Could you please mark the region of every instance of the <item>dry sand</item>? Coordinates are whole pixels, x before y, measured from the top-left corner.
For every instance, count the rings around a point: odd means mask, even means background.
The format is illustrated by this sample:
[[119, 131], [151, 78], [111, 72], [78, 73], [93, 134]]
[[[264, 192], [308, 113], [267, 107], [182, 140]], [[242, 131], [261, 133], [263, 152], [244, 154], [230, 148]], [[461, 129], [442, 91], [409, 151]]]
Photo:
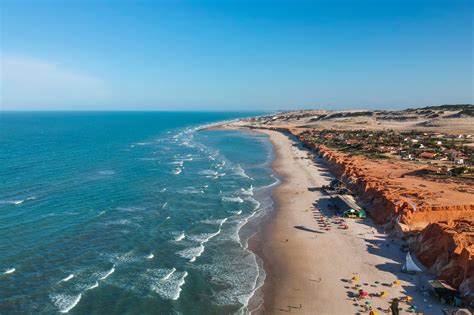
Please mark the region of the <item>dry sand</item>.
[[[390, 298], [408, 294], [414, 297], [414, 304], [425, 314], [442, 314], [441, 307], [432, 300], [421, 295], [417, 288], [421, 282], [421, 276], [406, 275], [400, 272], [404, 256], [395, 242], [391, 242], [381, 229], [377, 230], [370, 220], [347, 220], [348, 230], [338, 229], [334, 223], [330, 231], [322, 229], [315, 218], [316, 208], [328, 215], [332, 212], [327, 209], [329, 197], [318, 188], [329, 183], [331, 176], [321, 161], [316, 161], [308, 158], [308, 153], [286, 135], [275, 131], [259, 130], [268, 135], [275, 149], [276, 157], [273, 166], [282, 179], [282, 184], [273, 191], [277, 205], [276, 210], [262, 228], [261, 232], [254, 242], [258, 252], [262, 258], [267, 275], [263, 288], [264, 304], [256, 313], [271, 314], [295, 313], [302, 314], [369, 314], [361, 309], [363, 303], [350, 298], [354, 285], [348, 282], [354, 275], [358, 275], [363, 289], [371, 293], [388, 292]], [[371, 298], [374, 308], [389, 309], [389, 298]], [[401, 287], [386, 286], [397, 279], [401, 281]], [[403, 310], [400, 314], [406, 314], [407, 306], [402, 303]], [[380, 282], [374, 287], [376, 281]]]

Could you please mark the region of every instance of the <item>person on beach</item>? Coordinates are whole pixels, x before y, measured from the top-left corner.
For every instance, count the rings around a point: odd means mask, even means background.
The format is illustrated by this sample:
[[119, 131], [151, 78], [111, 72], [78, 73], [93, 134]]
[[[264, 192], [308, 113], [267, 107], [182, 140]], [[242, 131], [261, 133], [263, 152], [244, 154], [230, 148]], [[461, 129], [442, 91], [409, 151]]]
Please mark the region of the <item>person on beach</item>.
[[391, 309], [392, 315], [399, 315], [399, 300], [396, 298], [395, 297], [392, 301], [390, 309]]

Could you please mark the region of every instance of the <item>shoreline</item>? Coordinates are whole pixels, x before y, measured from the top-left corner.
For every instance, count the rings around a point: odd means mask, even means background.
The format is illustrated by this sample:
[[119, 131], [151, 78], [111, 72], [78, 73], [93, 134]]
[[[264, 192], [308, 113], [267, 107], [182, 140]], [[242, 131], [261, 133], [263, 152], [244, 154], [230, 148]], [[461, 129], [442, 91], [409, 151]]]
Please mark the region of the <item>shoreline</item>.
[[[431, 314], [442, 314], [441, 308], [436, 302], [421, 295], [417, 288], [423, 276], [411, 276], [400, 272], [405, 253], [400, 252], [396, 240], [391, 238], [369, 219], [361, 221], [347, 221], [348, 230], [341, 230], [334, 226], [329, 232], [321, 229], [315, 218], [317, 214], [314, 205], [326, 216], [332, 216], [328, 211], [328, 197], [318, 188], [327, 184], [333, 178], [322, 161], [308, 158], [308, 151], [302, 148], [300, 143], [293, 140], [281, 132], [261, 129], [251, 129], [225, 125], [211, 129], [228, 129], [255, 132], [266, 134], [273, 147], [275, 158], [272, 163], [272, 168], [282, 182], [273, 189], [274, 210], [264, 217], [256, 234], [249, 239], [249, 248], [262, 259], [266, 277], [262, 286], [257, 292], [263, 293], [263, 304], [252, 311], [252, 314], [277, 314], [289, 312], [303, 314], [352, 314], [363, 311], [363, 306], [350, 297], [350, 287], [349, 280], [355, 275], [361, 278], [363, 289], [371, 293], [388, 292], [390, 298], [410, 295], [419, 311]], [[388, 310], [390, 299], [372, 298], [374, 309]], [[392, 281], [400, 281], [400, 286], [390, 287]], [[407, 306], [400, 312], [405, 315]]]

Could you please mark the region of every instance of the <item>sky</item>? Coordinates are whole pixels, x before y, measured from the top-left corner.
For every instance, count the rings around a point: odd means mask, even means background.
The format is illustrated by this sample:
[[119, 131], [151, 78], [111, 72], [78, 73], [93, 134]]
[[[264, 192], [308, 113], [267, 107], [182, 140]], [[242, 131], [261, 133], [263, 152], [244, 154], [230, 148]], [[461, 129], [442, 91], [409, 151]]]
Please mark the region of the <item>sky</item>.
[[379, 109], [401, 108], [442, 104], [473, 103], [473, 0], [393, 0], [234, 1], [230, 0], [206, 1], [165, 0], [161, 1], [61, 0], [52, 1], [32, 0], [0, 0], [0, 110], [269, 110], [311, 108], [341, 109], [354, 108]]

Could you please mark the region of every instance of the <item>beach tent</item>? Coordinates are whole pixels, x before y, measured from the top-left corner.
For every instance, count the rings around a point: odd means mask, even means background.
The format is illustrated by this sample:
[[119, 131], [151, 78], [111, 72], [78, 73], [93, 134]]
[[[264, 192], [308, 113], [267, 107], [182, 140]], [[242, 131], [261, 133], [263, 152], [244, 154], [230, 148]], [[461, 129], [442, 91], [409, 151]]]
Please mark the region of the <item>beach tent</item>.
[[451, 304], [453, 301], [457, 293], [457, 290], [444, 281], [442, 280], [429, 280], [428, 282], [431, 287], [431, 289], [435, 295], [443, 303]]
[[347, 210], [343, 213], [344, 217], [349, 218], [362, 218], [360, 219], [366, 218], [366, 215], [364, 211], [362, 210], [350, 209], [348, 210]]
[[402, 268], [402, 271], [406, 273], [414, 273], [423, 271], [416, 265], [416, 264], [413, 260], [410, 254], [410, 252], [408, 252], [406, 256], [406, 260], [405, 263]]

